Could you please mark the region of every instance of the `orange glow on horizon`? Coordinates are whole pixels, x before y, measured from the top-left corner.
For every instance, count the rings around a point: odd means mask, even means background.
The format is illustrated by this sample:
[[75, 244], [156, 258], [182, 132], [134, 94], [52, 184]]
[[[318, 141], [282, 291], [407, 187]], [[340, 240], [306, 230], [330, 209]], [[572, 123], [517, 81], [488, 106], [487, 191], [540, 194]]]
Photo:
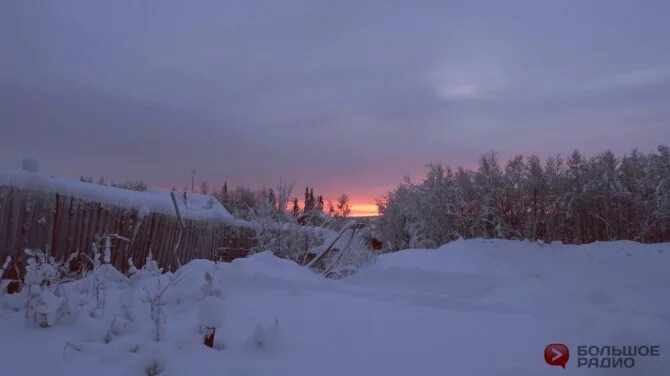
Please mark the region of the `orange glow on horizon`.
[[[354, 199], [349, 195], [350, 217], [357, 217], [378, 216], [378, 209], [374, 197], [369, 197], [370, 193], [366, 192], [362, 197], [358, 197]], [[188, 185], [182, 184], [167, 184], [163, 183], [152, 186], [148, 189], [152, 189], [170, 191], [173, 187], [177, 187], [178, 191], [181, 192], [181, 187], [185, 187]], [[330, 198], [324, 197], [325, 206], [323, 211], [328, 212], [328, 206], [329, 200], [335, 207], [336, 203], [336, 197]], [[300, 208], [304, 204], [301, 196], [298, 196]], [[190, 192], [190, 185], [186, 189]], [[292, 203], [288, 203], [289, 208]], [[217, 187], [221, 185], [216, 185], [213, 187]], [[196, 189], [199, 190], [199, 185]]]
[[373, 203], [353, 203], [351, 206], [351, 210], [350, 217], [373, 216], [378, 216], [377, 205]]

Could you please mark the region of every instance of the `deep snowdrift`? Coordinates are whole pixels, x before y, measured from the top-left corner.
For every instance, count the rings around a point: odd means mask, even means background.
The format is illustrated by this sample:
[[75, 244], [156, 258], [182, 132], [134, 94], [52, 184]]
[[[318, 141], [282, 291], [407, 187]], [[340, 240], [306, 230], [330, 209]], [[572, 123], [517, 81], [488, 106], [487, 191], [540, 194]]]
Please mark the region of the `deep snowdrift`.
[[[228, 264], [197, 260], [185, 265], [179, 272], [183, 279], [166, 293], [167, 337], [158, 343], [152, 341], [148, 304], [142, 302], [144, 279], [134, 288], [123, 282], [109, 282], [108, 301], [104, 319], [92, 319], [84, 312], [71, 322], [44, 329], [24, 320], [20, 296], [3, 296], [0, 311], [1, 374], [13, 375], [141, 375], [153, 363], [166, 375], [529, 375], [600, 374], [667, 375], [670, 344], [670, 244], [643, 245], [631, 242], [598, 243], [581, 246], [490, 240], [455, 241], [436, 250], [408, 250], [378, 257], [376, 262], [349, 278], [335, 281], [325, 279], [289, 261], [278, 259], [268, 252]], [[661, 346], [661, 357], [638, 360], [635, 368], [628, 370], [578, 370], [572, 358], [567, 371], [545, 365], [542, 355], [545, 345], [559, 341], [569, 346], [654, 344]], [[223, 299], [223, 325], [216, 333], [215, 350], [203, 347], [198, 329], [198, 305], [203, 299], [203, 275], [209, 271]], [[110, 323], [117, 317], [117, 324], [129, 315], [133, 319], [109, 338]], [[76, 294], [77, 283], [67, 284], [68, 294]]]

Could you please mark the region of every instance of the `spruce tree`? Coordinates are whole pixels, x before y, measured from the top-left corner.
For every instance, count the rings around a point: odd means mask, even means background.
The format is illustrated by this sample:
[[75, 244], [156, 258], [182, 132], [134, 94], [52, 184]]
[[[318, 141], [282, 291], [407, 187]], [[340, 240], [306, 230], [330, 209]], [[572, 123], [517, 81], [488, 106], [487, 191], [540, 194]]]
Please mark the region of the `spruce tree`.
[[293, 199], [293, 203], [292, 212], [294, 217], [298, 217], [300, 210], [297, 197]]
[[310, 208], [309, 207], [310, 203], [309, 196], [309, 187], [305, 187], [305, 201], [303, 207], [303, 212], [305, 213], [309, 212]]

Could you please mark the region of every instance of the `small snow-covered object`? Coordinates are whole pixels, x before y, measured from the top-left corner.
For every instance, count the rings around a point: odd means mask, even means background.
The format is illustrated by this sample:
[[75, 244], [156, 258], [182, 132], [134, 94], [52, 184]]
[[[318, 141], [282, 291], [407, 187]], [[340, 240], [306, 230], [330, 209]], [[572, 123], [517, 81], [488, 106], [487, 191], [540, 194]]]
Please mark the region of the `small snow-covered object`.
[[212, 274], [208, 272], [204, 273], [204, 278], [205, 282], [201, 288], [201, 290], [206, 298], [208, 296], [213, 296], [220, 297], [221, 295], [221, 291], [220, 289], [216, 287]]
[[62, 303], [62, 299], [55, 296], [50, 290], [46, 289], [39, 290], [35, 289], [39, 292], [39, 297], [35, 308], [36, 318], [39, 325], [43, 327], [47, 327], [53, 325], [57, 318], [57, 312]]
[[267, 348], [276, 346], [279, 340], [279, 324], [277, 319], [274, 325], [265, 326], [257, 325], [254, 330], [250, 338], [251, 343], [258, 348]]
[[199, 323], [202, 327], [215, 329], [221, 327], [223, 323], [223, 308], [222, 303], [220, 299], [213, 296], [207, 296], [202, 301], [199, 306], [198, 313], [198, 317]]
[[204, 345], [211, 348], [214, 347], [214, 338], [216, 329], [222, 326], [223, 320], [223, 312], [221, 300], [213, 296], [208, 296], [199, 304], [198, 317], [199, 323], [201, 327], [201, 331], [204, 335]]

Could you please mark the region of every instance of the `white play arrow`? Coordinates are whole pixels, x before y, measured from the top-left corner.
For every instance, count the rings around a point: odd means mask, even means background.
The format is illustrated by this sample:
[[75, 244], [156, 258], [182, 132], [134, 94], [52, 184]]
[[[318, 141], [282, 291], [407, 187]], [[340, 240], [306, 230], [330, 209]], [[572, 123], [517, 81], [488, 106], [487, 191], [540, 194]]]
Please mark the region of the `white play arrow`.
[[552, 362], [554, 362], [558, 359], [562, 357], [564, 355], [561, 352], [554, 348], [551, 349], [555, 355], [552, 359]]

